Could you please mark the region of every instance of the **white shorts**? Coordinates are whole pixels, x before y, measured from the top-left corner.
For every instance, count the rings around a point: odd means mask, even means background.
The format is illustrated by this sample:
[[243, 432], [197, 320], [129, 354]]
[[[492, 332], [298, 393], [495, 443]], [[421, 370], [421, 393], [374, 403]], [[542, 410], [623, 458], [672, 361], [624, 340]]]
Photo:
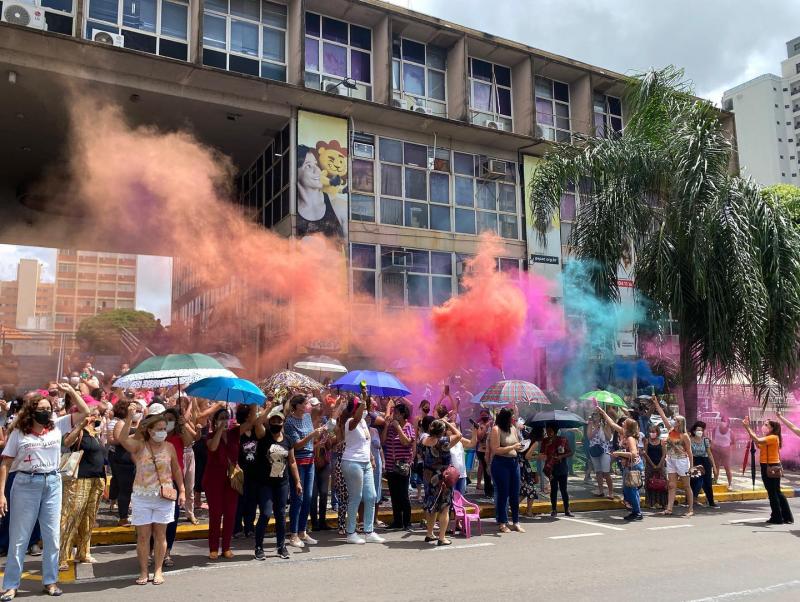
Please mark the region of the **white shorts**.
[[596, 473], [611, 473], [611, 457], [609, 453], [605, 453], [597, 457], [590, 456], [591, 461], [594, 469]]
[[666, 459], [666, 468], [667, 474], [676, 474], [680, 477], [688, 476], [690, 468], [689, 457], [681, 458], [670, 458], [669, 455]]
[[133, 526], [142, 526], [152, 524], [168, 524], [174, 521], [175, 502], [173, 501], [164, 499], [159, 496], [147, 496], [135, 494], [131, 496], [131, 509], [130, 521]]

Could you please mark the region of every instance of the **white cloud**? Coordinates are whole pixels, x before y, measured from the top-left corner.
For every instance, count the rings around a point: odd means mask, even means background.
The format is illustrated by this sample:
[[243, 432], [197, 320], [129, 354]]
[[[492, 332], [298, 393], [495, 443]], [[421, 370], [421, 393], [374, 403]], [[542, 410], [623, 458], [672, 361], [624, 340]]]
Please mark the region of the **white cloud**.
[[18, 266], [20, 259], [37, 259], [42, 265], [41, 280], [44, 282], [55, 282], [56, 250], [51, 248], [15, 245], [0, 244], [0, 281], [16, 280]]
[[165, 325], [170, 324], [171, 308], [171, 294], [172, 258], [158, 256], [138, 255], [137, 263], [136, 309], [152, 312]]

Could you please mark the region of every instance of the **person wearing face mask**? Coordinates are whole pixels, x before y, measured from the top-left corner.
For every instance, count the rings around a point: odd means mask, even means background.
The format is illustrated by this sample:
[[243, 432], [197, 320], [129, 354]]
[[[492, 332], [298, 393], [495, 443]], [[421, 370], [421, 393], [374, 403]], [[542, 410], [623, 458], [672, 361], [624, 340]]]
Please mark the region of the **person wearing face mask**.
[[118, 443], [131, 453], [136, 467], [136, 473], [133, 487], [131, 523], [137, 528], [137, 555], [140, 573], [136, 585], [147, 585], [149, 578], [148, 562], [151, 535], [154, 541], [154, 566], [152, 584], [159, 585], [164, 583], [163, 564], [167, 549], [166, 534], [167, 525], [173, 520], [175, 504], [182, 505], [185, 500], [184, 482], [174, 446], [166, 442], [167, 436], [167, 420], [162, 413], [149, 416], [140, 423], [136, 439], [130, 435], [131, 427], [137, 407], [130, 404]]
[[714, 483], [718, 482], [720, 472], [721, 468], [725, 468], [728, 486], [728, 491], [732, 491], [731, 453], [735, 446], [735, 438], [732, 431], [729, 418], [722, 417], [719, 424], [714, 428], [712, 439], [712, 450], [715, 461]]
[[646, 502], [649, 508], [661, 507], [662, 509], [666, 507], [667, 499], [667, 483], [664, 469], [666, 457], [664, 451], [664, 446], [660, 438], [660, 431], [657, 425], [650, 424], [648, 428], [643, 457], [645, 461], [645, 482]]
[[[423, 453], [422, 446], [415, 445], [415, 454], [410, 481], [410, 485], [416, 488], [416, 501], [422, 501], [423, 497], [424, 473]], [[415, 433], [419, 436], [421, 432], [421, 425], [424, 420], [428, 419], [428, 423], [434, 419], [430, 415], [430, 404], [427, 399], [423, 399], [420, 404], [419, 409], [419, 413], [414, 419], [414, 427]]]
[[477, 427], [477, 447], [476, 456], [478, 457], [479, 463], [477, 475], [476, 490], [480, 492], [481, 486], [481, 482], [483, 479], [483, 489], [486, 497], [493, 498], [494, 494], [494, 488], [488, 466], [487, 461], [487, 445], [489, 441], [489, 435], [492, 431], [493, 425], [489, 411], [482, 407], [480, 412]]
[[[187, 423], [175, 407], [164, 410], [163, 415], [166, 421], [167, 442], [175, 448], [176, 455], [182, 475], [185, 475], [184, 458], [184, 449], [191, 446], [197, 434], [192, 425]], [[169, 568], [175, 566], [171, 554], [172, 549], [177, 533], [177, 525], [180, 514], [180, 505], [175, 504], [174, 519], [167, 527], [166, 537], [167, 549], [164, 561], [164, 567]], [[150, 410], [155, 404], [151, 404]]]
[[90, 554], [91, 536], [105, 483], [104, 450], [100, 440], [102, 421], [99, 408], [95, 407], [85, 419], [74, 427], [71, 432], [64, 437], [63, 446], [73, 451], [82, 451], [77, 478], [63, 481], [60, 541], [60, 556], [59, 571], [67, 571], [73, 559], [81, 563], [91, 563], [96, 562]]
[[[264, 436], [266, 431], [264, 424], [267, 418], [267, 412], [258, 413], [259, 408], [255, 405], [238, 404], [235, 411], [236, 423], [240, 425], [247, 424], [251, 425], [249, 429], [241, 432], [240, 437], [238, 463], [243, 472], [243, 493], [238, 501], [236, 525], [234, 529], [234, 536], [243, 531], [244, 537], [248, 538], [253, 535], [255, 523], [256, 510], [258, 506], [260, 487], [266, 477], [263, 457], [257, 453], [259, 443]], [[250, 416], [252, 412], [256, 412], [252, 420]]]
[[758, 445], [762, 479], [768, 494], [771, 510], [771, 516], [766, 522], [770, 524], [794, 524], [793, 515], [787, 500], [780, 487], [781, 480], [783, 473], [780, 452], [782, 445], [781, 426], [780, 422], [773, 420], [766, 420], [761, 427], [761, 437], [757, 436], [751, 427], [749, 417], [745, 417], [742, 422], [747, 433], [753, 442]]
[[717, 472], [717, 468], [714, 456], [711, 447], [711, 442], [705, 435], [706, 427], [706, 423], [701, 421], [697, 421], [690, 430], [692, 434], [690, 438], [691, 442], [694, 466], [703, 466], [703, 475], [691, 478], [692, 493], [696, 499], [701, 489], [705, 492], [708, 507], [717, 508], [719, 507], [714, 500], [712, 476]]
[[680, 482], [685, 493], [689, 511], [683, 516], [690, 517], [694, 514], [693, 508], [694, 498], [691, 487], [689, 474], [693, 463], [691, 442], [686, 430], [686, 421], [684, 417], [679, 415], [674, 416], [673, 421], [668, 420], [655, 395], [652, 402], [664, 425], [672, 425], [665, 442], [666, 468], [668, 479], [668, 496], [666, 508], [657, 514], [664, 515], [672, 515], [678, 482]]
[[[58, 387], [70, 395], [77, 409], [74, 413], [54, 420], [53, 407], [49, 399], [38, 394], [27, 395], [6, 442], [0, 467], [0, 516], [6, 515], [11, 504], [14, 510], [13, 518], [10, 522], [9, 547], [3, 582], [4, 591], [0, 599], [6, 602], [14, 599], [20, 584], [24, 559], [31, 533], [37, 520], [40, 524], [43, 544], [42, 579], [45, 593], [56, 597], [62, 593], [58, 585], [59, 527], [62, 498], [62, 481], [58, 471], [61, 454], [62, 433], [81, 423], [89, 413], [89, 407], [70, 385], [63, 384]], [[16, 473], [9, 500], [4, 492], [9, 472]]]
[[[129, 401], [119, 401], [114, 409], [114, 416], [117, 420], [109, 441], [109, 462], [113, 478], [116, 484], [118, 518], [119, 516], [118, 526], [130, 526], [129, 513], [135, 475], [135, 466], [133, 458], [127, 449], [118, 443], [123, 435], [123, 429], [127, 429], [124, 434], [129, 436], [135, 434], [144, 415], [144, 406], [136, 400]], [[126, 427], [126, 419], [130, 413], [131, 417], [130, 424]]]

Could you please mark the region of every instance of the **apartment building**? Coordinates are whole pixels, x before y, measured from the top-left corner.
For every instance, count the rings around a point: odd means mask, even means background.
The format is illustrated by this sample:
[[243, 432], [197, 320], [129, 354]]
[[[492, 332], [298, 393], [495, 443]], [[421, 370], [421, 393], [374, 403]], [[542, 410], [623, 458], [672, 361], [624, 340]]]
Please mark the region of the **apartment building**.
[[13, 329], [30, 330], [52, 330], [54, 299], [54, 283], [42, 281], [42, 265], [37, 259], [20, 259], [17, 268], [17, 278], [13, 280], [0, 282], [0, 325]]
[[781, 75], [763, 74], [724, 92], [722, 101], [723, 109], [734, 112], [736, 119], [736, 138], [740, 165], [744, 174], [752, 176], [756, 181], [765, 186], [782, 183], [800, 185], [800, 36], [786, 42], [787, 58], [781, 62]]
[[[41, 164], [54, 160], [66, 134], [64, 102], [44, 102], [42, 92], [66, 82], [116, 98], [133, 122], [175, 127], [189, 123], [197, 137], [231, 156], [239, 170], [238, 183], [243, 210], [260, 224], [289, 237], [319, 231], [341, 238], [349, 259], [348, 285], [392, 310], [422, 311], [457, 294], [465, 260], [477, 251], [479, 233], [492, 230], [503, 240], [497, 268], [510, 273], [528, 269], [557, 280], [568, 252], [567, 239], [581, 199], [572, 191], [564, 195], [560, 216], [542, 244], [530, 231], [527, 186], [537, 162], [555, 144], [569, 144], [579, 134], [619, 135], [624, 128], [623, 77], [608, 70], [376, 0], [137, 0], [40, 0], [46, 30], [0, 23], [0, 72], [14, 72], [11, 98], [0, 94], [0, 121], [15, 135], [0, 156], [14, 166], [16, 181], [0, 181], [0, 198], [19, 207], [10, 185], [35, 177]], [[245, 306], [246, 293], [235, 282], [217, 290], [201, 290], [193, 284], [190, 259], [177, 257], [173, 274], [173, 325], [203, 333], [223, 299], [232, 311]], [[333, 160], [342, 172], [329, 179], [324, 192], [334, 214], [316, 222], [303, 214], [303, 182], [298, 180], [299, 168], [322, 157]], [[291, 316], [246, 335], [259, 338], [289, 327]], [[27, 123], [27, 112], [47, 112], [44, 123]], [[35, 144], [35, 133], [52, 142]]]

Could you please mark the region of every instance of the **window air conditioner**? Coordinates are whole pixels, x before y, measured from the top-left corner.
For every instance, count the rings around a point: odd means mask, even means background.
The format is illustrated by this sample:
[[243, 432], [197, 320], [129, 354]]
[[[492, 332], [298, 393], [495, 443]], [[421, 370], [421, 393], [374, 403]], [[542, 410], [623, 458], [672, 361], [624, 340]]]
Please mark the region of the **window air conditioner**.
[[91, 36], [92, 41], [124, 48], [124, 36], [116, 33], [112, 33], [102, 30], [92, 29]]
[[402, 272], [407, 269], [410, 257], [410, 253], [403, 251], [390, 251], [382, 253], [381, 263], [383, 272]]
[[501, 130], [501, 131], [505, 129], [504, 124], [501, 122], [493, 120], [487, 120], [485, 123], [485, 127], [489, 128], [490, 129]]
[[432, 109], [431, 109], [427, 107], [417, 106], [414, 108], [414, 112], [419, 113], [430, 115], [432, 114]]
[[344, 96], [348, 96], [348, 92], [347, 89], [341, 81], [331, 80], [322, 80], [322, 90], [327, 93], [339, 95]]
[[34, 1], [29, 1], [11, 0], [4, 3], [0, 20], [12, 24], [47, 31], [47, 26], [44, 11], [40, 8], [38, 0]]
[[481, 176], [482, 178], [491, 180], [502, 179], [506, 177], [506, 162], [493, 159], [490, 159], [482, 163]]
[[408, 107], [408, 102], [404, 99], [393, 99], [392, 102], [392, 106], [396, 108], [406, 109], [407, 111]]

